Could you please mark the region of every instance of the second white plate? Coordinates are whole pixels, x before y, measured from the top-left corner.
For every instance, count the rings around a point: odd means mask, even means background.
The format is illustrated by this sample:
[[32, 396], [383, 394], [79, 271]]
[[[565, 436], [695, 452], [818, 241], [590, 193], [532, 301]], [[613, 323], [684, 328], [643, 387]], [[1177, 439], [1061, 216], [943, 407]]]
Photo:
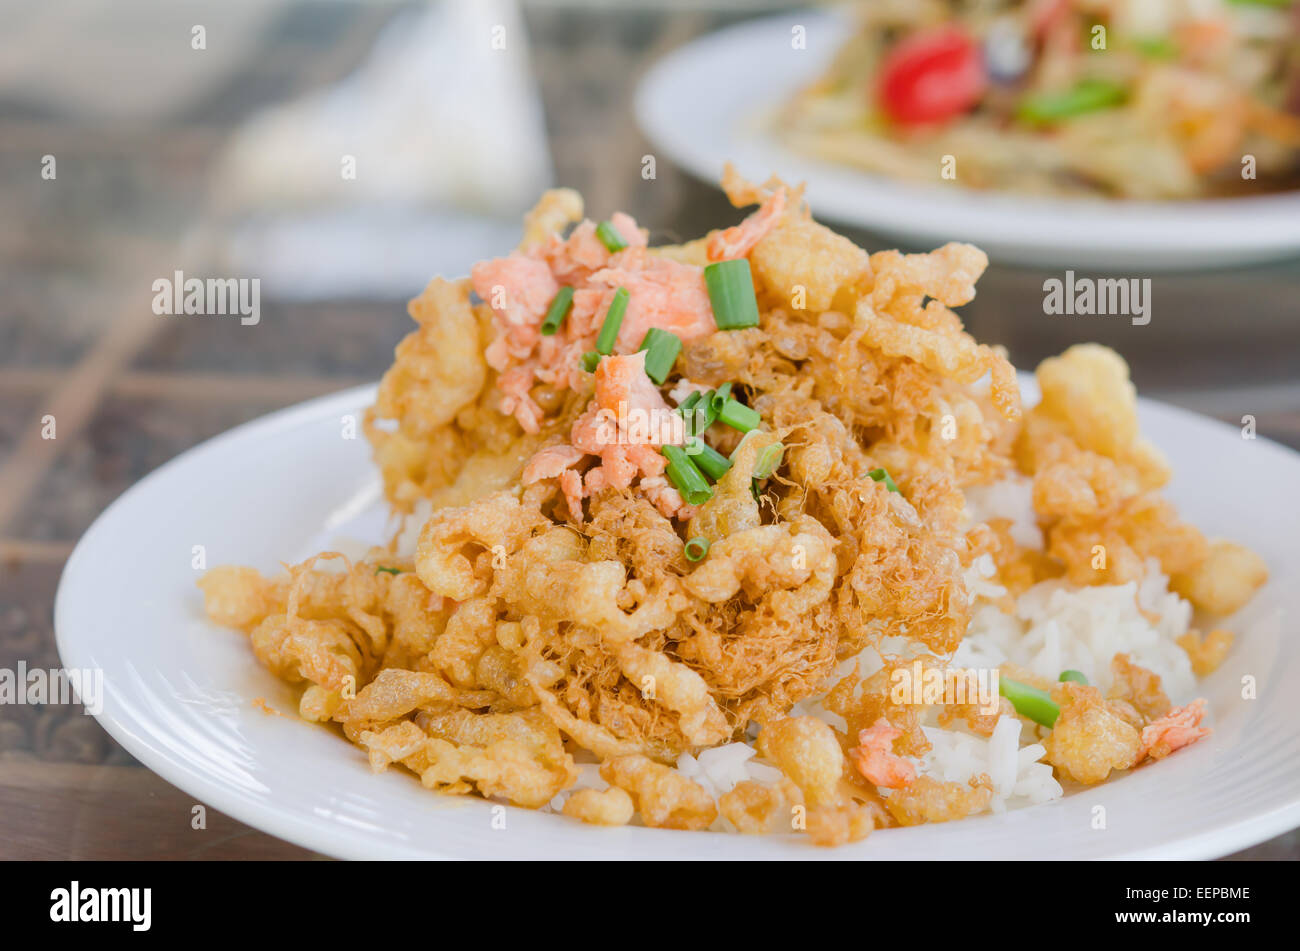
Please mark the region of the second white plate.
[[[1236, 264], [1300, 253], [1300, 191], [1211, 201], [1163, 202], [1045, 199], [966, 189], [959, 185], [927, 186], [902, 182], [798, 154], [781, 143], [765, 126], [764, 117], [824, 70], [850, 30], [843, 15], [801, 10], [747, 22], [701, 37], [663, 58], [642, 80], [635, 105], [639, 125], [653, 145], [691, 173], [716, 185], [728, 160], [750, 179], [763, 180], [776, 173], [789, 182], [807, 181], [809, 202], [817, 217], [861, 227], [926, 248], [957, 239], [977, 244], [999, 263], [1023, 263], [1055, 268], [1196, 268]], [[807, 49], [792, 49], [792, 27], [806, 27]]]

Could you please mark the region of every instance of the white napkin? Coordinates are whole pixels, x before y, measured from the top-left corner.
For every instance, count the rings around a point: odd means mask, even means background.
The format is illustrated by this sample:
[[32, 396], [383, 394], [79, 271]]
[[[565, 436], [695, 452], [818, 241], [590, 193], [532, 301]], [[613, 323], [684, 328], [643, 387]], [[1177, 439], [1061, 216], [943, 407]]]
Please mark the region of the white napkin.
[[253, 210], [352, 205], [437, 206], [513, 215], [528, 207], [553, 178], [541, 110], [530, 74], [524, 23], [513, 0], [442, 0], [427, 8], [400, 16], [384, 30], [364, 65], [336, 86], [267, 110], [238, 131], [221, 163], [214, 207]]
[[222, 225], [219, 255], [231, 273], [260, 276], [267, 295], [303, 299], [354, 296], [413, 296], [434, 275], [459, 276], [477, 260], [506, 253], [519, 239], [521, 217], [553, 179], [540, 102], [531, 77], [524, 24], [514, 0], [445, 0], [398, 17], [381, 35], [366, 63], [336, 86], [266, 111], [237, 132], [220, 163], [209, 203]]

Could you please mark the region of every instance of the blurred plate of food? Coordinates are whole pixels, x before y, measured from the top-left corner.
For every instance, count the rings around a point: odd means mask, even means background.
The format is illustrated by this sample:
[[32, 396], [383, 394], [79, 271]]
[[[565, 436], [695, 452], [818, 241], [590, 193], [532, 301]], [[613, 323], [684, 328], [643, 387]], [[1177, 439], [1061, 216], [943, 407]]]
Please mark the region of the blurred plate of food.
[[868, 253], [811, 218], [800, 187], [746, 181], [731, 170], [722, 183], [734, 205], [759, 208], [688, 243], [657, 247], [627, 213], [591, 221], [576, 191], [549, 190], [529, 214], [516, 251], [474, 264], [467, 279], [434, 278], [408, 308], [415, 323], [382, 381], [279, 412], [196, 447], [133, 487], [95, 522], [70, 556], [56, 599], [56, 636], [65, 668], [103, 673], [97, 715], [114, 739], [167, 780], [234, 818], [322, 852], [349, 857], [928, 858], [1211, 857], [1249, 846], [1300, 821], [1300, 694], [1292, 690], [1300, 644], [1287, 633], [1298, 606], [1294, 495], [1300, 456], [1241, 430], [1138, 398], [1123, 358], [1098, 344], [1078, 344], [1019, 377], [1001, 348], [974, 340], [959, 318], [989, 260], [977, 247], [953, 242], [927, 254]]
[[1300, 8], [1283, 0], [1206, 0], [1192, 5], [1153, 0], [1099, 4], [1073, 0], [973, 4], [881, 2], [822, 11], [802, 10], [743, 23], [694, 40], [658, 62], [641, 82], [635, 107], [641, 127], [655, 147], [705, 181], [716, 181], [728, 159], [751, 177], [781, 169], [786, 178], [808, 182], [808, 198], [818, 215], [925, 246], [956, 238], [975, 242], [1003, 261], [1059, 266], [1192, 268], [1288, 256], [1300, 246], [1300, 78]]

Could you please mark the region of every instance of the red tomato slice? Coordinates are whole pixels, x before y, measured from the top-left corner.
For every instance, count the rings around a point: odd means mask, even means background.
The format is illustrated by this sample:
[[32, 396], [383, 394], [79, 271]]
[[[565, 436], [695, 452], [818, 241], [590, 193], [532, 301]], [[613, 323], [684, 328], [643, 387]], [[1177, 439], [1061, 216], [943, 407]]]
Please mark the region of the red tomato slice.
[[945, 121], [968, 110], [978, 102], [986, 86], [987, 78], [977, 45], [962, 30], [947, 27], [916, 34], [899, 43], [884, 60], [879, 77], [879, 101], [882, 109], [895, 122], [913, 124]]

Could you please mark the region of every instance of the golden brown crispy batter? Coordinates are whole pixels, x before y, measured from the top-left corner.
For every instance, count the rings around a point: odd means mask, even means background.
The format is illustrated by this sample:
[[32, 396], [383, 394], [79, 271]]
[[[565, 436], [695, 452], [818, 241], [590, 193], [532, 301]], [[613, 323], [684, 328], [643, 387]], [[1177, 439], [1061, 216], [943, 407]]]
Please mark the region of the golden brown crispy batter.
[[834, 491], [826, 501], [830, 514], [854, 558], [836, 590], [837, 603], [848, 630], [844, 639], [849, 654], [885, 636], [907, 636], [938, 652], [954, 650], [969, 622], [969, 603], [959, 551], [960, 539], [944, 525], [927, 524], [905, 497], [887, 490], [882, 482], [867, 481], [855, 489]]
[[734, 825], [741, 834], [762, 834], [774, 831], [787, 807], [787, 803], [779, 785], [767, 785], [751, 780], [744, 780], [718, 798], [719, 813]]
[[1156, 719], [1167, 713], [1172, 705], [1162, 688], [1161, 679], [1157, 674], [1132, 662], [1128, 654], [1117, 653], [1111, 662], [1112, 684], [1107, 699], [1123, 701], [1133, 706], [1147, 722]]
[[985, 522], [976, 524], [967, 534], [968, 549], [965, 555], [966, 563], [987, 552], [992, 557], [996, 570], [996, 582], [1008, 589], [1008, 596], [1001, 601], [1000, 605], [1004, 611], [1011, 611], [1015, 598], [1034, 584], [1060, 575], [1065, 569], [1042, 550], [1020, 546], [1012, 535], [1012, 520], [1005, 518], [993, 518]]
[[1069, 682], [1052, 685], [1051, 697], [1060, 707], [1060, 714], [1052, 730], [1043, 743], [1046, 749], [1046, 760], [1069, 777], [1081, 783], [1094, 784], [1106, 779], [1112, 771], [1128, 769], [1141, 760], [1142, 744], [1139, 730], [1113, 706], [1104, 700], [1096, 687]]
[[1113, 584], [1136, 580], [1144, 575], [1146, 558], [1154, 558], [1171, 578], [1171, 587], [1205, 610], [1222, 615], [1237, 609], [1267, 578], [1267, 569], [1254, 553], [1226, 541], [1210, 545], [1196, 528], [1180, 520], [1175, 509], [1155, 491], [1169, 479], [1169, 470], [1160, 453], [1139, 434], [1136, 396], [1125, 361], [1112, 351], [1092, 343], [1073, 346], [1060, 356], [1043, 361], [1036, 372], [1043, 399], [1027, 416], [1014, 451], [1020, 469], [1034, 478], [1033, 503], [1046, 531], [1048, 553], [1064, 567], [1067, 578], [1074, 584]]
[[[889, 725], [903, 732], [895, 741], [895, 752], [908, 756], [921, 756], [931, 748], [921, 728], [922, 705], [910, 703], [896, 703], [891, 688], [895, 670], [911, 667], [911, 659], [886, 657], [882, 668], [864, 681], [859, 675], [857, 667], [834, 686], [822, 701], [826, 709], [842, 717], [848, 728], [840, 743], [845, 750], [856, 746], [859, 735], [883, 718]], [[930, 667], [934, 662], [932, 658], [923, 662], [923, 667]]]
[[[488, 374], [480, 333], [480, 321], [470, 304], [469, 281], [450, 282], [435, 277], [420, 296], [412, 300], [407, 310], [419, 326], [396, 347], [394, 363], [382, 380], [366, 429], [376, 454], [389, 499], [398, 509], [408, 512], [413, 501], [453, 478], [465, 454], [461, 433], [451, 425], [459, 412], [479, 398]], [[374, 424], [381, 419], [397, 421], [397, 429], [387, 429]]]
[[992, 785], [987, 776], [974, 777], [969, 783], [942, 782], [927, 776], [921, 776], [907, 786], [894, 792], [885, 800], [886, 808], [899, 825], [907, 826], [925, 823], [951, 821], [981, 812], [987, 808], [992, 798]]
[[815, 845], [822, 847], [835, 847], [865, 839], [879, 823], [879, 816], [876, 807], [850, 802], [833, 805], [814, 807], [808, 810], [806, 822], [809, 840]]
[[442, 509], [434, 513], [422, 530], [416, 554], [416, 566], [421, 580], [433, 592], [456, 601], [463, 601], [486, 592], [490, 582], [493, 562], [518, 549], [534, 530], [550, 524], [538, 511], [523, 506], [515, 496], [507, 492], [499, 492], [468, 506]]
[[839, 782], [845, 770], [845, 757], [831, 727], [815, 717], [803, 716], [776, 720], [764, 725], [759, 734], [758, 743], [759, 752], [774, 763], [801, 791], [809, 806], [831, 805], [839, 801]]
[[811, 219], [788, 217], [756, 244], [750, 256], [753, 271], [765, 292], [781, 305], [801, 311], [820, 312], [831, 309], [836, 298], [852, 285], [870, 280], [869, 256], [850, 241]]
[[717, 815], [717, 809], [713, 799], [703, 787], [674, 770], [638, 754], [607, 759], [600, 768], [601, 777], [611, 784], [623, 789], [631, 795], [644, 822], [649, 826], [676, 829], [705, 829], [712, 823]]
[[546, 762], [524, 743], [515, 739], [498, 739], [485, 746], [459, 745], [447, 740], [429, 736], [414, 721], [405, 720], [379, 731], [365, 731], [357, 741], [369, 754], [373, 769], [380, 770], [393, 762], [399, 762], [416, 773], [427, 788], [454, 794], [464, 794], [476, 789], [483, 797], [503, 796], [516, 804], [538, 809], [575, 781], [577, 773], [567, 753], [559, 762]]
[[1197, 528], [1180, 520], [1172, 505], [1154, 492], [1144, 492], [1127, 498], [1110, 511], [1096, 515], [1069, 515], [1048, 528], [1048, 553], [1065, 564], [1067, 579], [1076, 584], [1119, 584], [1142, 578], [1146, 558], [1155, 558], [1164, 572], [1173, 575], [1193, 569], [1205, 558], [1208, 546]]
[[605, 790], [582, 789], [573, 793], [565, 800], [562, 809], [565, 815], [592, 824], [607, 826], [621, 826], [630, 822], [635, 812], [634, 802], [627, 792], [615, 785]]
[[567, 225], [580, 221], [583, 217], [584, 203], [580, 194], [571, 188], [550, 189], [543, 193], [536, 206], [525, 215], [523, 233], [520, 244], [521, 250], [543, 246], [552, 235], [560, 234]]
[[1234, 641], [1232, 632], [1224, 628], [1217, 628], [1204, 635], [1194, 627], [1176, 641], [1186, 651], [1192, 664], [1193, 672], [1199, 677], [1207, 676], [1219, 667], [1230, 651]]
[[204, 594], [206, 613], [211, 620], [223, 626], [236, 628], [248, 632], [270, 614], [283, 609], [283, 595], [278, 593], [274, 584], [265, 580], [256, 569], [244, 566], [222, 565], [209, 570], [197, 583]]
[[802, 517], [795, 521], [748, 528], [727, 536], [712, 547], [708, 558], [683, 580], [683, 588], [692, 598], [670, 634], [675, 652], [703, 677], [737, 729], [749, 721], [783, 713], [791, 705], [814, 691], [835, 661], [837, 625], [828, 602], [837, 566], [828, 532], [814, 519]]
[[1268, 568], [1259, 555], [1241, 545], [1224, 540], [1210, 542], [1206, 557], [1197, 564], [1173, 574], [1170, 587], [1204, 611], [1217, 616], [1231, 615], [1241, 608], [1268, 579]]
[[338, 621], [314, 621], [275, 615], [265, 619], [254, 628], [250, 636], [253, 653], [271, 672], [291, 683], [309, 681], [337, 693], [354, 688], [361, 665], [361, 656], [349, 631]]
[[417, 710], [442, 705], [463, 705], [473, 707], [486, 707], [493, 699], [489, 693], [457, 690], [436, 673], [411, 671], [398, 668], [383, 669], [351, 699], [345, 699], [334, 713], [334, 719], [342, 723], [348, 735], [358, 735], [363, 730], [400, 719]]

